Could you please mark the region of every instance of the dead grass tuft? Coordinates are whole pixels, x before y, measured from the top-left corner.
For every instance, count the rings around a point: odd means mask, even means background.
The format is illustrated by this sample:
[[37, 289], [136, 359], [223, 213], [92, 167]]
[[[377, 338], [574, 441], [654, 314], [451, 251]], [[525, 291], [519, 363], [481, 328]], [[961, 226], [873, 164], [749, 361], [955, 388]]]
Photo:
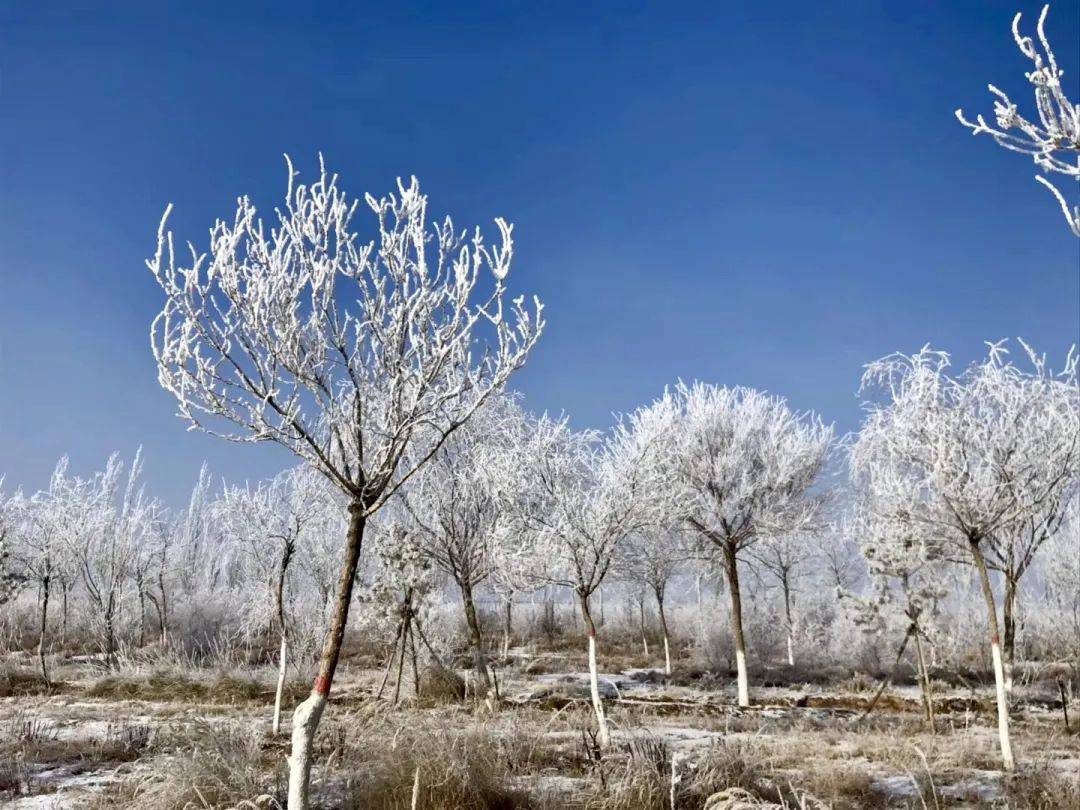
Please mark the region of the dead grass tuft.
[[460, 703], [465, 699], [466, 691], [465, 681], [453, 671], [435, 663], [423, 670], [420, 676], [420, 691], [421, 699], [424, 705], [434, 705], [446, 703]]

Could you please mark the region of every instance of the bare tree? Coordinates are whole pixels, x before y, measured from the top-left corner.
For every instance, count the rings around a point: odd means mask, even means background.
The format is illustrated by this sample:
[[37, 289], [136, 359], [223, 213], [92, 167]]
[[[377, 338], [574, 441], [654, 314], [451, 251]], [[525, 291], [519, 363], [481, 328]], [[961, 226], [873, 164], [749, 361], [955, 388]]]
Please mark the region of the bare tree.
[[64, 505], [59, 498], [69, 461], [64, 457], [58, 463], [50, 479], [50, 488], [29, 498], [17, 494], [8, 505], [7, 512], [12, 537], [16, 540], [13, 559], [18, 571], [18, 579], [23, 583], [31, 583], [36, 586], [38, 598], [38, 652], [39, 666], [45, 687], [51, 687], [47, 664], [46, 649], [50, 600], [54, 583], [62, 577], [61, 571], [69, 570], [71, 560], [68, 549], [62, 541], [62, 512]]
[[350, 517], [333, 613], [311, 695], [293, 713], [289, 810], [307, 807], [313, 738], [328, 698], [345, 630], [366, 522], [525, 361], [543, 326], [539, 301], [530, 313], [521, 297], [504, 307], [505, 283], [513, 253], [510, 224], [498, 219], [501, 243], [489, 248], [478, 229], [470, 238], [448, 219], [428, 226], [427, 201], [414, 178], [385, 199], [365, 198], [378, 223], [377, 240], [363, 243], [351, 227], [359, 203], [348, 198], [324, 167], [313, 185], [298, 184], [290, 162], [286, 200], [274, 226], [263, 225], [250, 198], [242, 197], [232, 222], [218, 221], [211, 230], [209, 255], [191, 248], [188, 266], [178, 264], [165, 216], [159, 229], [157, 251], [148, 263], [167, 300], [151, 331], [160, 384], [177, 398], [180, 415], [194, 427], [241, 442], [276, 441], [307, 461], [345, 493]]
[[[987, 123], [981, 114], [973, 122], [966, 118], [961, 109], [956, 110], [957, 119], [975, 135], [988, 134], [1001, 146], [1009, 150], [1032, 156], [1036, 166], [1047, 174], [1060, 174], [1073, 181], [1080, 182], [1080, 104], [1072, 104], [1065, 94], [1061, 80], [1064, 72], [1058, 65], [1045, 32], [1045, 22], [1049, 8], [1047, 4], [1042, 10], [1037, 25], [1038, 46], [1033, 39], [1022, 35], [1019, 29], [1021, 14], [1016, 13], [1012, 25], [1013, 37], [1021, 53], [1033, 63], [1033, 70], [1024, 74], [1034, 90], [1038, 122], [1023, 117], [1006, 93], [991, 84], [987, 87], [996, 98], [994, 105], [996, 127]], [[1037, 174], [1035, 179], [1048, 188], [1057, 201], [1072, 232], [1080, 238], [1080, 205], [1069, 206], [1064, 194], [1046, 177]]]

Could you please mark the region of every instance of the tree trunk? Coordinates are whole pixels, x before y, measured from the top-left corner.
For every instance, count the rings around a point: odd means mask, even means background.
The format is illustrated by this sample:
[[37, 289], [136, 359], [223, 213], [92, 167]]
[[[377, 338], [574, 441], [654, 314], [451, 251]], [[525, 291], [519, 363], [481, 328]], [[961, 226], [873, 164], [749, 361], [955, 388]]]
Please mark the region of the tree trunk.
[[146, 593], [142, 583], [138, 583], [139, 605], [139, 648], [145, 647], [145, 617], [146, 613], [145, 609], [146, 597]]
[[310, 777], [313, 755], [312, 746], [315, 733], [328, 699], [342, 644], [347, 623], [355, 576], [361, 551], [365, 519], [363, 506], [358, 500], [349, 505], [350, 520], [345, 544], [343, 565], [338, 585], [335, 607], [329, 632], [326, 638], [320, 660], [318, 673], [309, 696], [294, 709], [292, 728], [288, 801], [288, 810], [307, 810]]
[[736, 656], [738, 700], [738, 705], [744, 708], [750, 706], [743, 626], [741, 607], [741, 595], [737, 567], [736, 550], [733, 544], [729, 542], [724, 542], [723, 547], [726, 571], [731, 599], [732, 613], [731, 617]]
[[62, 579], [61, 581], [62, 613], [61, 635], [60, 644], [63, 649], [66, 645], [66, 639], [68, 623], [68, 590], [69, 586], [66, 580]]
[[272, 726], [272, 732], [275, 737], [280, 733], [280, 723], [283, 692], [286, 676], [288, 646], [286, 632], [281, 632], [279, 659], [279, 669], [276, 688]]
[[50, 688], [51, 684], [48, 676], [45, 653], [45, 645], [47, 626], [48, 605], [49, 601], [51, 576], [46, 575], [41, 582], [41, 592], [42, 596], [39, 633], [38, 654], [44, 685], [46, 689]]
[[405, 657], [408, 636], [411, 628], [411, 612], [407, 612], [402, 626], [403, 630], [399, 643], [397, 672], [395, 682], [393, 702], [396, 707], [399, 704]]
[[465, 580], [460, 580], [459, 587], [461, 592], [473, 650], [474, 668], [478, 682], [485, 693], [490, 687], [490, 680], [484, 648], [483, 637], [473, 597], [472, 584]]
[[284, 544], [274, 593], [275, 599], [276, 615], [280, 638], [279, 670], [275, 698], [274, 711], [272, 725], [272, 733], [276, 736], [280, 730], [281, 705], [287, 665], [288, 635], [284, 605], [284, 593], [287, 570], [293, 554], [293, 543], [287, 539]]
[[642, 591], [638, 600], [639, 608], [639, 620], [640, 630], [643, 646], [644, 654], [646, 658], [649, 656], [649, 648], [646, 628], [645, 611], [645, 600], [644, 591]]
[[105, 648], [106, 666], [109, 671], [113, 670], [115, 666], [115, 657], [114, 655], [116, 647], [115, 637], [114, 614], [115, 611], [113, 595], [111, 593], [106, 606], [104, 619], [105, 629]]
[[658, 613], [661, 626], [663, 641], [665, 660], [665, 672], [669, 677], [672, 673], [669, 639], [669, 631], [666, 619], [665, 602], [665, 596], [663, 588], [656, 588], [654, 591], [658, 608]]
[[408, 637], [410, 652], [411, 668], [414, 686], [414, 696], [420, 698], [420, 684], [418, 668], [418, 658], [415, 640], [415, 630], [410, 621], [409, 635]]
[[924, 708], [924, 715], [931, 733], [935, 733], [935, 723], [930, 678], [923, 650], [920, 630], [916, 628], [914, 635], [919, 673], [919, 677]]
[[702, 577], [699, 573], [696, 577], [697, 620], [698, 628], [699, 643], [704, 642], [703, 635], [704, 620], [703, 611]]
[[403, 619], [398, 622], [395, 634], [393, 645], [388, 656], [386, 663], [382, 680], [377, 693], [377, 698], [381, 699], [393, 667], [393, 663], [397, 653], [398, 645], [404, 625]]
[[159, 618], [159, 626], [161, 642], [163, 647], [167, 645], [168, 637], [168, 610], [166, 590], [164, 582], [164, 575], [159, 573], [158, 582], [161, 602]]
[[791, 591], [788, 573], [785, 570], [783, 578], [781, 578], [784, 596], [786, 628], [787, 654], [789, 666], [794, 667], [795, 663], [794, 656], [794, 632]]
[[1011, 694], [1013, 685], [1013, 671], [1015, 656], [1016, 628], [1016, 613], [1017, 583], [1015, 579], [1010, 573], [1006, 571], [1003, 604], [1003, 630], [1002, 649], [1004, 661], [1006, 690]]
[[512, 592], [507, 595], [505, 600], [504, 611], [503, 645], [502, 656], [504, 660], [508, 657], [512, 630], [512, 616], [513, 594]]
[[1015, 763], [1012, 752], [1009, 731], [1008, 698], [1005, 683], [1005, 677], [999, 635], [999, 626], [994, 597], [984, 557], [976, 539], [968, 543], [979, 576], [986, 604], [991, 638], [991, 650], [995, 679], [999, 736], [1004, 770], [1009, 771], [1015, 770]]
[[604, 707], [600, 696], [598, 682], [598, 670], [596, 650], [596, 630], [588, 603], [588, 595], [579, 591], [579, 596], [582, 618], [585, 625], [588, 639], [588, 656], [591, 696], [598, 725], [598, 741], [600, 746], [607, 748], [610, 744], [610, 736]]

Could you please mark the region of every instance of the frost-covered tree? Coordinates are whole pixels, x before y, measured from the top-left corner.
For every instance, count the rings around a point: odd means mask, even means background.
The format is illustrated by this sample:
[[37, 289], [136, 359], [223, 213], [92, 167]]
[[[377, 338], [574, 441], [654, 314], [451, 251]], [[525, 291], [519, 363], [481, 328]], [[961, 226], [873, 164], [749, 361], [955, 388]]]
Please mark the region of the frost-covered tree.
[[753, 548], [751, 555], [754, 562], [780, 587], [783, 604], [786, 639], [787, 660], [790, 667], [795, 665], [795, 623], [794, 600], [798, 581], [809, 573], [809, 565], [814, 555], [813, 541], [806, 531], [792, 531], [767, 535], [764, 540]]
[[[683, 527], [656, 525], [630, 535], [619, 549], [616, 564], [616, 573], [624, 580], [639, 590], [647, 590], [655, 599], [661, 630], [666, 674], [672, 674], [669, 627], [667, 620], [666, 607], [667, 587], [679, 570], [691, 557], [693, 552]], [[642, 619], [642, 630], [644, 639], [644, 604], [639, 603]]]
[[3, 492], [3, 477], [0, 475], [0, 606], [4, 605], [15, 596], [21, 579], [15, 568], [12, 551], [15, 541], [15, 529], [18, 502], [15, 497], [6, 497]]
[[815, 415], [794, 413], [783, 399], [746, 388], [727, 388], [697, 383], [687, 385], [681, 382], [635, 416], [657, 444], [653, 496], [668, 503], [666, 509], [686, 522], [697, 534], [705, 549], [719, 555], [730, 591], [732, 628], [736, 653], [738, 698], [739, 706], [750, 706], [739, 564], [761, 539], [810, 526], [819, 512], [820, 498], [812, 493], [821, 476], [833, 443], [832, 428], [824, 425]]
[[[533, 541], [537, 533], [524, 524], [521, 518], [535, 508], [542, 494], [535, 486], [540, 479], [524, 477], [524, 469], [516, 450], [535, 447], [535, 429], [537, 419], [519, 406], [515, 398], [504, 398], [498, 441], [487, 446], [485, 454], [486, 488], [494, 496], [501, 514], [494, 526], [494, 535], [490, 546], [491, 556], [489, 586], [502, 601], [503, 615], [503, 656], [508, 656], [513, 626], [513, 605], [516, 597], [543, 589], [546, 593], [551, 591], [550, 579], [546, 576], [550, 562], [545, 546]], [[545, 600], [545, 609], [554, 607]]]
[[502, 601], [503, 617], [503, 631], [502, 654], [504, 658], [508, 656], [513, 632], [513, 606], [516, 597], [532, 593], [545, 586], [546, 580], [543, 575], [547, 563], [543, 547], [530, 542], [517, 532], [512, 516], [516, 510], [512, 508], [505, 510], [503, 519], [499, 521], [493, 547], [493, 558], [490, 580], [490, 587]]
[[607, 438], [591, 431], [574, 432], [565, 421], [544, 417], [537, 419], [524, 442], [492, 461], [502, 465], [497, 477], [512, 495], [506, 502], [506, 508], [514, 510], [512, 520], [520, 537], [537, 545], [548, 560], [542, 576], [550, 583], [570, 589], [577, 598], [587, 635], [591, 695], [598, 726], [598, 741], [601, 746], [610, 745], [610, 734], [599, 690], [597, 655], [597, 628], [591, 600], [612, 568], [619, 547], [627, 538], [654, 523], [653, 505], [643, 496], [642, 477], [648, 465], [645, 459], [647, 449], [632, 420], [619, 424]]
[[[987, 359], [956, 378], [948, 373], [949, 355], [926, 348], [912, 356], [893, 354], [867, 366], [863, 389], [879, 391], [880, 397], [867, 403], [868, 414], [852, 450], [852, 473], [875, 493], [875, 513], [895, 522], [917, 524], [936, 535], [951, 558], [969, 562], [976, 570], [985, 602], [997, 694], [999, 735], [1004, 766], [1009, 771], [1015, 766], [1009, 734], [1006, 680], [1000, 641], [1000, 626], [988, 559], [999, 555], [1002, 532], [1031, 516], [1043, 514], [1049, 504], [1057, 501], [1075, 478], [1077, 455], [1075, 357], [1071, 352], [1062, 377], [1049, 373], [1041, 359], [1028, 352], [1033, 368], [1026, 372], [1009, 362], [1003, 345], [992, 343]], [[1070, 419], [1047, 405], [1049, 391], [1061, 391], [1074, 402]]]
[[475, 675], [484, 691], [491, 686], [483, 633], [476, 605], [476, 589], [488, 580], [498, 561], [497, 542], [506, 535], [500, 531], [504, 516], [497, 494], [498, 483], [491, 477], [490, 462], [497, 453], [504, 452], [512, 441], [513, 429], [521, 420], [518, 408], [510, 397], [500, 396], [492, 398], [442, 445], [402, 491], [401, 500], [423, 554], [453, 581], [460, 594], [473, 653]]
[[141, 449], [127, 470], [117, 453], [110, 456], [104, 469], [87, 478], [72, 476], [63, 471], [54, 480], [50, 492], [58, 504], [58, 530], [74, 558], [83, 588], [90, 603], [106, 666], [114, 667], [117, 648], [117, 624], [126, 590], [132, 574], [132, 563], [139, 547], [148, 542], [163, 510], [161, 504], [147, 495], [141, 483], [142, 462]]
[[394, 628], [393, 641], [378, 692], [379, 698], [383, 694], [396, 659], [397, 669], [392, 700], [397, 704], [401, 697], [402, 678], [407, 653], [410, 657], [415, 693], [419, 695], [418, 649], [417, 638], [428, 650], [435, 664], [442, 665], [423, 629], [438, 591], [434, 568], [430, 556], [425, 553], [417, 536], [408, 530], [400, 509], [395, 509], [392, 519], [385, 519], [387, 510], [382, 513], [384, 520], [374, 527], [371, 580], [362, 597], [375, 614], [375, 618]]
[[1042, 557], [1043, 577], [1047, 601], [1054, 615], [1061, 618], [1056, 624], [1062, 632], [1062, 636], [1071, 642], [1073, 659], [1080, 660], [1080, 493], [1074, 493], [1066, 510], [1062, 528], [1048, 539]]
[[[996, 126], [989, 125], [981, 114], [973, 122], [966, 118], [960, 108], [955, 112], [959, 121], [975, 135], [988, 134], [1001, 146], [1009, 150], [1032, 156], [1036, 166], [1046, 174], [1062, 174], [1069, 181], [1080, 182], [1080, 104], [1071, 104], [1061, 83], [1064, 72], [1058, 65], [1045, 32], [1045, 23], [1049, 5], [1043, 7], [1037, 23], [1038, 44], [1031, 38], [1020, 34], [1021, 13], [1016, 13], [1012, 25], [1013, 37], [1021, 53], [1031, 61], [1033, 69], [1024, 75], [1034, 88], [1037, 121], [1023, 117], [1007, 94], [991, 84], [988, 89], [996, 98], [994, 105]], [[1065, 195], [1046, 177], [1036, 175], [1036, 180], [1048, 188], [1057, 201], [1072, 232], [1080, 238], [1080, 205], [1070, 207]]]
[[265, 589], [253, 593], [249, 613], [259, 621], [266, 621], [269, 612], [279, 635], [279, 662], [271, 732], [276, 736], [280, 730], [281, 705], [289, 655], [290, 623], [287, 617], [288, 585], [290, 578], [290, 566], [297, 554], [302, 535], [328, 504], [320, 499], [320, 490], [326, 483], [312, 468], [304, 466], [287, 470], [269, 481], [253, 486], [226, 488], [216, 506], [221, 520], [229, 526], [230, 533], [243, 548], [246, 560]]
[[450, 219], [428, 224], [426, 200], [415, 178], [384, 199], [364, 198], [379, 225], [375, 240], [364, 242], [351, 223], [361, 203], [348, 197], [324, 167], [313, 185], [298, 184], [290, 162], [285, 203], [272, 224], [264, 224], [249, 197], [240, 198], [232, 221], [218, 221], [211, 230], [208, 254], [191, 247], [187, 263], [177, 257], [165, 214], [159, 229], [156, 254], [146, 262], [167, 298], [151, 332], [161, 385], [176, 396], [180, 414], [193, 427], [238, 441], [279, 443], [311, 464], [345, 494], [350, 517], [332, 615], [311, 695], [296, 708], [293, 718], [289, 810], [307, 807], [313, 737], [328, 699], [345, 631], [366, 522], [441, 446], [525, 361], [542, 328], [540, 303], [529, 310], [521, 297], [508, 302], [505, 283], [513, 256], [512, 227], [499, 218], [500, 243], [489, 247], [477, 229], [471, 236], [456, 229]]
[[[1003, 362], [1001, 354], [971, 370], [965, 382], [975, 396], [981, 396], [1005, 413], [1023, 417], [1028, 430], [1021, 448], [1010, 449], [1010, 453], [1025, 452], [1029, 470], [1041, 469], [1036, 477], [1012, 477], [1009, 482], [1019, 500], [1031, 505], [995, 531], [986, 547], [987, 565], [1001, 573], [1004, 585], [1002, 599], [1002, 642], [1007, 688], [1011, 689], [1018, 617], [1018, 596], [1022, 579], [1031, 568], [1047, 541], [1062, 530], [1068, 505], [1076, 496], [1080, 480], [1080, 398], [1077, 387], [1076, 360], [1070, 357], [1060, 375], [1049, 375], [1044, 359], [1025, 347], [1032, 369], [1030, 374], [1021, 374], [1014, 365]], [[1055, 482], [1045, 491], [1041, 491], [1047, 481]]]
[[818, 569], [832, 588], [842, 590], [853, 590], [863, 571], [863, 564], [855, 528], [851, 523], [847, 515], [838, 520], [829, 522], [824, 529], [816, 534], [812, 540]]
[[68, 463], [66, 456], [59, 461], [51, 477], [49, 490], [27, 498], [18, 493], [7, 506], [8, 525], [14, 542], [13, 560], [20, 581], [36, 585], [38, 600], [38, 652], [39, 666], [45, 687], [51, 687], [46, 656], [49, 610], [54, 584], [64, 569], [70, 569], [71, 558], [65, 545], [62, 541], [63, 511], [65, 504], [57, 497]]
[[[928, 637], [930, 622], [944, 593], [939, 567], [946, 561], [946, 548], [929, 526], [911, 520], [893, 509], [898, 488], [903, 484], [885, 473], [869, 478], [858, 476], [854, 482], [860, 496], [849, 529], [858, 537], [859, 547], [866, 561], [871, 586], [869, 596], [862, 597], [846, 592], [840, 592], [855, 609], [857, 623], [868, 633], [880, 635], [898, 620], [905, 630], [895, 658], [900, 661], [910, 640], [915, 644], [917, 669], [925, 717], [932, 731], [935, 724], [928, 664], [923, 646]], [[892, 677], [883, 682], [883, 689]]]

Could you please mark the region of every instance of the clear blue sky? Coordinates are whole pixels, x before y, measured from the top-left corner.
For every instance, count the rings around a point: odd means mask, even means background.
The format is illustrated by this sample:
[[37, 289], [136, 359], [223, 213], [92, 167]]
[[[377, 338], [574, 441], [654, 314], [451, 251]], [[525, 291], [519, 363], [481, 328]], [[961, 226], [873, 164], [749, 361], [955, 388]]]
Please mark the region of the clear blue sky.
[[[159, 292], [144, 266], [163, 207], [172, 200], [177, 233], [204, 243], [213, 217], [231, 214], [235, 197], [247, 192], [267, 209], [284, 193], [283, 151], [310, 173], [320, 149], [354, 193], [387, 191], [397, 175], [417, 174], [437, 211], [486, 228], [497, 214], [516, 222], [515, 290], [538, 293], [547, 303], [549, 329], [517, 384], [533, 409], [567, 410], [579, 426], [606, 426], [612, 412], [632, 409], [679, 377], [765, 388], [850, 430], [858, 424], [857, 386], [862, 363], [894, 350], [911, 351], [930, 341], [964, 363], [981, 353], [983, 340], [1020, 335], [1059, 358], [1080, 331], [1080, 249], [1026, 160], [969, 135], [953, 118], [953, 109], [989, 112], [988, 81], [1030, 100], [1008, 28], [1018, 0], [983, 2], [615, 4], [364, 4], [63, 4], [2, 1], [0, 13], [0, 467], [10, 486], [42, 487], [57, 456], [69, 452], [75, 469], [86, 473], [115, 449], [129, 456], [143, 443], [149, 484], [172, 503], [181, 503], [204, 457], [219, 476], [256, 478], [277, 471], [287, 459], [267, 447], [237, 446], [185, 431], [170, 398], [157, 387], [147, 328], [160, 307]], [[1078, 2], [1056, 2], [1048, 24], [1075, 99], [1080, 70]], [[1040, 5], [1022, 4], [1032, 26]]]

